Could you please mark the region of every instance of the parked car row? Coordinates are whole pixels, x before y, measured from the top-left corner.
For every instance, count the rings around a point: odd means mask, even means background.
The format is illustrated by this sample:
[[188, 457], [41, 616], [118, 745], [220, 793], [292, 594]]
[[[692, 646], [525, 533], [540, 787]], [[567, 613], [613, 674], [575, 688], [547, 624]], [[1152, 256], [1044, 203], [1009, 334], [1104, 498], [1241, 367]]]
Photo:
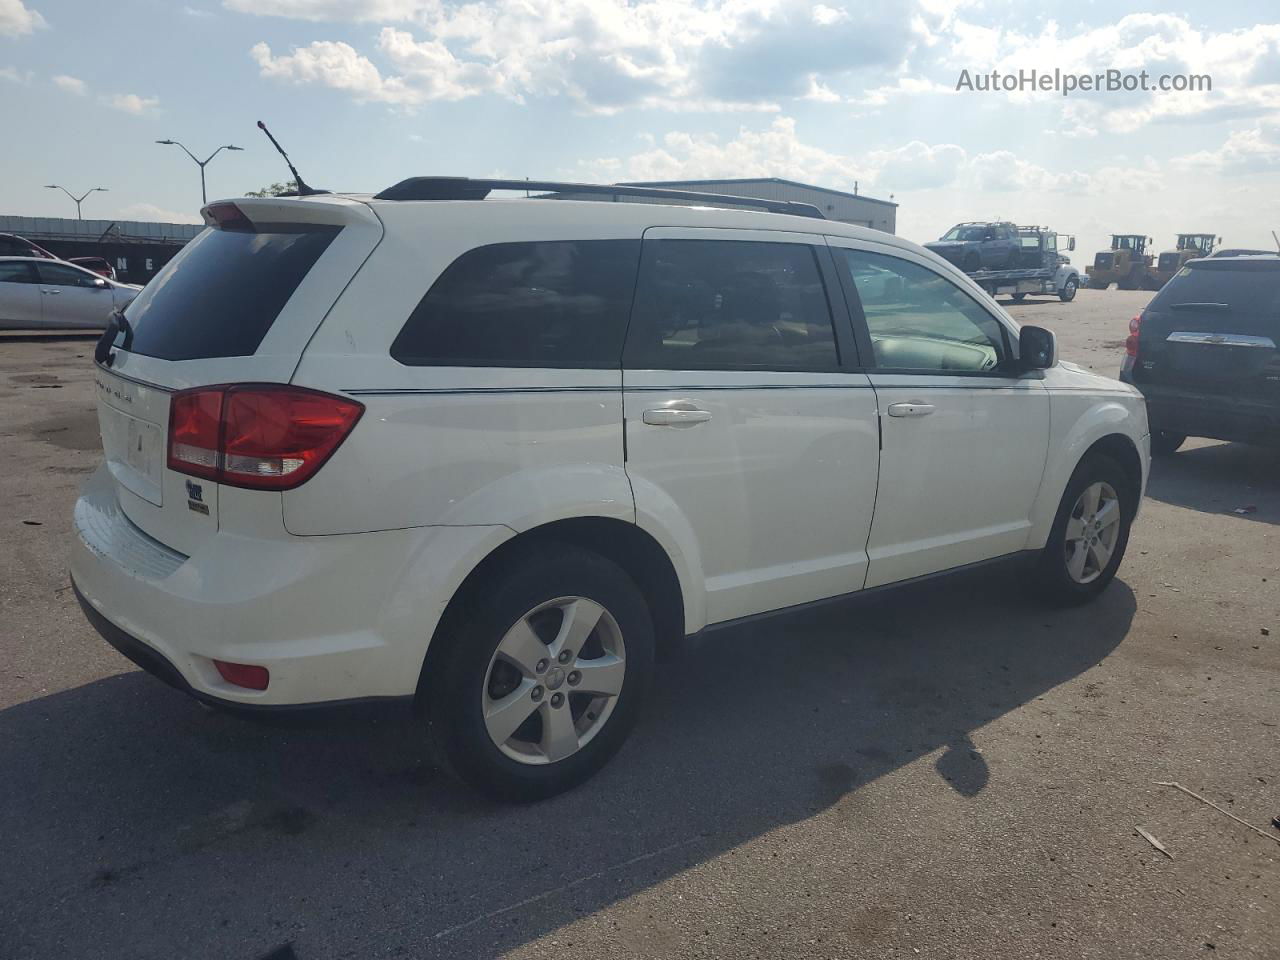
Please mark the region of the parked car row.
[[13, 329], [82, 328], [105, 330], [114, 312], [127, 306], [138, 294], [142, 287], [117, 282], [76, 264], [49, 257], [35, 256], [0, 256], [0, 328]]

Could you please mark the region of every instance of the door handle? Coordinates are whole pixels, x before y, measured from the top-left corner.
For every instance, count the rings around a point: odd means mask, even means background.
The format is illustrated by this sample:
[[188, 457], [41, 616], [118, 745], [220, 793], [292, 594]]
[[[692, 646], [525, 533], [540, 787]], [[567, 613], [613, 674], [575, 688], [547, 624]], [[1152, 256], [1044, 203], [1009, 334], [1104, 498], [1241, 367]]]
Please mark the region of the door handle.
[[691, 426], [711, 420], [712, 416], [711, 412], [699, 407], [691, 401], [674, 401], [662, 407], [643, 410], [642, 419], [644, 424], [684, 427]]
[[61, 292], [57, 290], [42, 289], [42, 293], [49, 295], [57, 295]]
[[901, 418], [926, 416], [934, 412], [935, 408], [933, 404], [916, 401], [894, 403], [888, 406], [887, 410], [888, 416]]

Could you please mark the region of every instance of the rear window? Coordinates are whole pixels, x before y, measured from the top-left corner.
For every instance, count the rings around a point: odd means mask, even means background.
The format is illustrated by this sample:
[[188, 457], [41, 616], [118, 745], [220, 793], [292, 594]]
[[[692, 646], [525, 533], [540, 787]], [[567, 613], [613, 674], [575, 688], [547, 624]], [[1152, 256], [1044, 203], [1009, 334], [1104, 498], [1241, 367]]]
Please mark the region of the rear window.
[[280, 312], [341, 228], [324, 226], [302, 228], [285, 232], [238, 232], [209, 229], [197, 236], [154, 277], [125, 311], [134, 332], [131, 352], [168, 360], [184, 360], [253, 355]]
[[474, 249], [457, 258], [434, 283], [409, 318], [390, 349], [392, 357], [405, 365], [619, 368], [639, 257], [640, 241], [627, 240], [504, 242]]
[[1224, 304], [1234, 312], [1280, 316], [1280, 257], [1248, 261], [1208, 260], [1199, 262], [1196, 266], [1185, 266], [1161, 289], [1149, 306], [1148, 310], [1166, 310], [1180, 304]]

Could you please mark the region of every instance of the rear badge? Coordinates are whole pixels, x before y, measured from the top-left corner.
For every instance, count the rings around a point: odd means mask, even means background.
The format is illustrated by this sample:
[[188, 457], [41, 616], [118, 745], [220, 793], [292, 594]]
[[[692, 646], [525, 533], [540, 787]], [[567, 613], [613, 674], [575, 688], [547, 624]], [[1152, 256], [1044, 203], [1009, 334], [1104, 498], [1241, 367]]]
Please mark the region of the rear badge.
[[203, 502], [203, 493], [201, 485], [197, 484], [190, 480], [186, 480], [185, 485], [188, 496], [188, 508], [195, 512], [208, 516], [210, 512], [208, 505]]

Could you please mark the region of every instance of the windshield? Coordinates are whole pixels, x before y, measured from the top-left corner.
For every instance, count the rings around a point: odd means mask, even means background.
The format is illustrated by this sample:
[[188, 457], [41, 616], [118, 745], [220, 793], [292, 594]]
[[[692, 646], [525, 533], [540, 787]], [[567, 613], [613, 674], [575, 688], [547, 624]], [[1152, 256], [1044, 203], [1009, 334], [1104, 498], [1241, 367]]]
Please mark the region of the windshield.
[[1222, 304], [1237, 313], [1259, 314], [1280, 322], [1280, 261], [1233, 262], [1224, 260], [1196, 261], [1197, 267], [1185, 266], [1164, 286], [1151, 303], [1149, 309], [1156, 310], [1184, 304]]
[[1112, 245], [1113, 249], [1137, 250], [1141, 248], [1140, 238], [1133, 236], [1113, 236], [1112, 241]]
[[167, 360], [180, 360], [253, 355], [290, 297], [340, 230], [337, 226], [265, 234], [208, 229], [189, 243], [143, 290], [124, 313], [135, 331], [130, 351]]
[[979, 226], [955, 226], [945, 234], [941, 239], [947, 241], [974, 241], [983, 240], [986, 228]]

